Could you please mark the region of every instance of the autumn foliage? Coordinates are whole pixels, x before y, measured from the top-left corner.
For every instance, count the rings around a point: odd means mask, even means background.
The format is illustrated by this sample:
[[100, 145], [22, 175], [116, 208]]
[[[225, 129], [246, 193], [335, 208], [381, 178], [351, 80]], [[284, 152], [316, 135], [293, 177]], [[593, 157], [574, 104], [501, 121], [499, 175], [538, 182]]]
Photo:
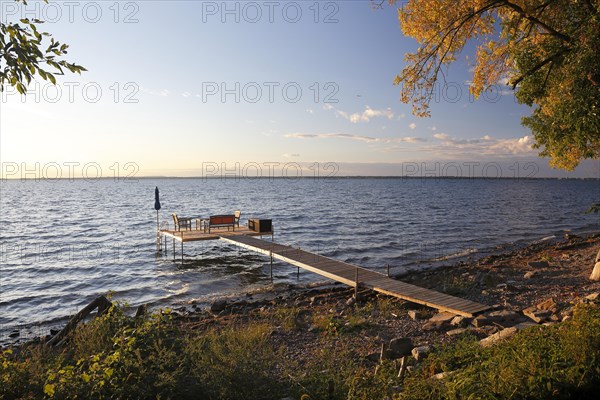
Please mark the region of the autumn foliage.
[[406, 55], [406, 67], [395, 79], [395, 85], [401, 85], [401, 101], [413, 104], [413, 114], [420, 116], [429, 116], [429, 105], [436, 82], [443, 77], [445, 66], [453, 62], [469, 41], [475, 41], [477, 46], [471, 91], [475, 98], [498, 82], [507, 82], [512, 87], [519, 102], [534, 107], [531, 116], [523, 118], [522, 123], [531, 129], [543, 156], [549, 156], [552, 166], [568, 169], [576, 167], [584, 158], [600, 158], [600, 10], [600, 0], [412, 0], [405, 2], [389, 0], [391, 4], [401, 5], [398, 12], [403, 33], [416, 39], [420, 45], [417, 51]]

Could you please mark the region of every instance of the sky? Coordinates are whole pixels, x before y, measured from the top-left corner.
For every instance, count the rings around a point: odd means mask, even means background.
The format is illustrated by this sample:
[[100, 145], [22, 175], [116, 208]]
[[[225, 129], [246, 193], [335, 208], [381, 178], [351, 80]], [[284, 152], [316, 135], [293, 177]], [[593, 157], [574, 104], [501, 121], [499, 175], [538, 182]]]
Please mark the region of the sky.
[[71, 1], [29, 2], [27, 6], [8, 0], [0, 0], [2, 22], [28, 17], [46, 20], [42, 29], [70, 47], [67, 59], [84, 66], [89, 72], [59, 77], [56, 87], [42, 80], [32, 82], [25, 98], [9, 87], [0, 97], [0, 159], [2, 178], [53, 178], [133, 176], [312, 176], [393, 175], [523, 177], [600, 177], [599, 161], [587, 161], [572, 174], [550, 169], [534, 148], [531, 133], [520, 125], [520, 118], [532, 112], [529, 107], [517, 104], [510, 89], [500, 83], [476, 102], [467, 92], [473, 66], [465, 59], [475, 51], [470, 44], [446, 73], [446, 83], [440, 83], [431, 106], [431, 119], [412, 116], [410, 106], [400, 102], [400, 88], [392, 84], [395, 76], [403, 69], [405, 53], [417, 50], [417, 42], [402, 35], [395, 6], [374, 9], [369, 1], [247, 1]]

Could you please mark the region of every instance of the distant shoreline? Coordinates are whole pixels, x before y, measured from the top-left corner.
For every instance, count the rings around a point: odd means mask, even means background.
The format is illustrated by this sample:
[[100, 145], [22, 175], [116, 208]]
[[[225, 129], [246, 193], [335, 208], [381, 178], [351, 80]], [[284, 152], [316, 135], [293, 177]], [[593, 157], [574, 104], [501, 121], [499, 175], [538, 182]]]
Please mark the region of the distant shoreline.
[[60, 178], [0, 178], [0, 182], [17, 181], [71, 181], [75, 180], [90, 181], [102, 180], [129, 181], [153, 179], [193, 179], [216, 180], [275, 180], [334, 180], [357, 179], [371, 179], [394, 180], [398, 179], [415, 180], [516, 180], [562, 180], [585, 181], [600, 181], [600, 177], [501, 177], [489, 177], [475, 176], [471, 177], [455, 176], [372, 176], [350, 175], [348, 176], [245, 176], [154, 176], [122, 177], [118, 178], [112, 177], [104, 177], [88, 178], [82, 177]]

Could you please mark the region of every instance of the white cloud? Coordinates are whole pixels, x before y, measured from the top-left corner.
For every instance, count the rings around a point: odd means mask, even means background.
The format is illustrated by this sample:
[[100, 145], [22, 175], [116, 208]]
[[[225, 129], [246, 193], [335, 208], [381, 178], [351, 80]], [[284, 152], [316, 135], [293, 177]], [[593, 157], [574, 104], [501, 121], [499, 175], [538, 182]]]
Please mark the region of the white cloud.
[[283, 136], [287, 138], [304, 139], [343, 139], [359, 141], [369, 143], [398, 143], [402, 142], [409, 143], [426, 142], [426, 139], [417, 137], [404, 137], [382, 138], [361, 135], [342, 133], [321, 133], [317, 134], [307, 133], [290, 133]]
[[407, 126], [412, 130], [414, 130], [417, 126], [415, 123], [411, 123]]
[[532, 137], [526, 136], [520, 138], [500, 139], [496, 139], [487, 134], [481, 138], [469, 139], [460, 139], [454, 138], [445, 133], [437, 133], [432, 136], [443, 143], [434, 145], [422, 149], [420, 150], [436, 152], [441, 154], [458, 153], [471, 156], [479, 156], [483, 155], [490, 156], [498, 156], [533, 155], [537, 152], [532, 148], [534, 141]]
[[382, 110], [372, 109], [367, 105], [362, 113], [349, 113], [345, 111], [335, 109], [334, 107], [329, 104], [325, 104], [323, 107], [324, 110], [334, 110], [336, 115], [343, 118], [348, 120], [352, 123], [369, 122], [372, 118], [383, 117], [390, 119], [394, 117], [393, 111], [389, 108]]
[[529, 136], [523, 136], [525, 137], [514, 139], [508, 139], [500, 140], [493, 144], [490, 148], [492, 151], [505, 154], [519, 155], [526, 154], [530, 154], [534, 152], [532, 146], [534, 142], [533, 138]]
[[305, 111], [310, 114], [313, 114], [314, 112], [311, 108], [307, 108]]

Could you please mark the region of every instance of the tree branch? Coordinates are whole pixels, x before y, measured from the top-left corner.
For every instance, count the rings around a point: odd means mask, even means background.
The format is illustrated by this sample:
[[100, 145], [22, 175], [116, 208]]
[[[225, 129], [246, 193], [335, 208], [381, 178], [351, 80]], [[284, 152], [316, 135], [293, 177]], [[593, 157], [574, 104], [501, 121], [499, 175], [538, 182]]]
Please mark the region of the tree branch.
[[572, 39], [568, 36], [564, 34], [557, 31], [536, 17], [528, 13], [522, 8], [518, 5], [510, 2], [511, 1], [504, 0], [502, 3], [524, 17], [525, 18], [538, 25], [549, 33], [553, 36], [558, 38], [568, 43], [572, 43]]
[[571, 49], [565, 49], [543, 60], [537, 64], [525, 73], [523, 74], [512, 83], [512, 89], [514, 90], [518, 84], [522, 81], [527, 77], [533, 74], [542, 68], [549, 63], [555, 61], [565, 53]]

